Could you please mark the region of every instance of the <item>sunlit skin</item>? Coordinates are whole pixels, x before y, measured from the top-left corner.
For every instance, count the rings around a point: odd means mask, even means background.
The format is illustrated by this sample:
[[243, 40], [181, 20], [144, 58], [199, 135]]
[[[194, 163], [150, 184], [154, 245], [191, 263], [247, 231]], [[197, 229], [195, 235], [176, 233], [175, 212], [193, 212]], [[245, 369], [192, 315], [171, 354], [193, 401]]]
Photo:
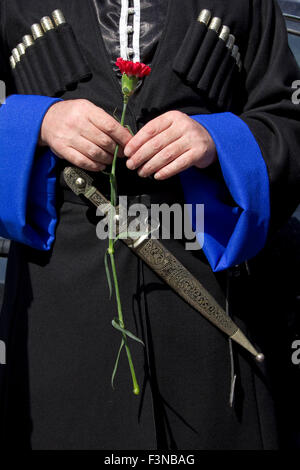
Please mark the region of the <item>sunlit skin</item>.
[[169, 178], [192, 166], [200, 168], [206, 168], [217, 160], [217, 154], [214, 142], [210, 135], [203, 126], [182, 112], [176, 111], [170, 111], [154, 119], [145, 125], [127, 144], [124, 150], [125, 157], [128, 157], [127, 166], [131, 171], [137, 169], [139, 176], [146, 177], [153, 175], [157, 179], [161, 180]]
[[58, 102], [51, 106], [44, 118], [41, 128], [39, 144], [50, 147], [53, 152], [59, 157], [67, 160], [71, 163], [83, 169], [96, 172], [104, 170], [106, 166], [112, 164], [115, 148], [118, 143], [120, 146], [120, 156], [122, 154], [122, 150], [132, 137], [129, 131], [102, 109], [87, 100], [81, 99], [77, 99]]
[[42, 124], [40, 136], [40, 145], [48, 145], [58, 157], [63, 158], [81, 168], [92, 171], [101, 171], [112, 163], [113, 155], [116, 145], [120, 145], [119, 157], [125, 154], [128, 158], [127, 167], [131, 170], [136, 170], [141, 177], [146, 177], [152, 175], [157, 179], [167, 179], [192, 166], [200, 168], [206, 168], [218, 159], [213, 140], [205, 128], [185, 114], [178, 111], [170, 111], [150, 121], [133, 137], [128, 130], [102, 109], [87, 100], [79, 99], [59, 102], [52, 105], [46, 114]]

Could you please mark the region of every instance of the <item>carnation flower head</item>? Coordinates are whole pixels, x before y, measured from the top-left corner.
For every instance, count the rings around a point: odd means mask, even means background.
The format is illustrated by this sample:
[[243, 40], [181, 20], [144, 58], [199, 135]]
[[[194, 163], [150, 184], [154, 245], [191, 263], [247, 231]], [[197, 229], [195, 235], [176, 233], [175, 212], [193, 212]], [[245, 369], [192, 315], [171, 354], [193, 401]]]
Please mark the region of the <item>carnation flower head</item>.
[[144, 63], [136, 62], [128, 61], [130, 60], [125, 60], [120, 57], [116, 61], [116, 65], [120, 70], [122, 74], [122, 90], [124, 97], [129, 98], [134, 92], [138, 83], [139, 79], [150, 74], [151, 68]]
[[119, 68], [122, 73], [122, 74], [126, 74], [128, 76], [135, 76], [139, 78], [149, 75], [151, 71], [150, 67], [143, 63], [137, 62], [133, 62], [128, 60], [124, 60], [121, 57], [117, 59], [116, 64]]

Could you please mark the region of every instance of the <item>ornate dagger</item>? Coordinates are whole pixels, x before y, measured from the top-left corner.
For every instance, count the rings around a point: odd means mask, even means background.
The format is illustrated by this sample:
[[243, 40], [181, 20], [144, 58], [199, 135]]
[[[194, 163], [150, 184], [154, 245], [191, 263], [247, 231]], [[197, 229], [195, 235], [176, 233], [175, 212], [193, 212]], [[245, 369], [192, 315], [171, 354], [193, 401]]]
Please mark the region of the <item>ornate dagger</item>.
[[[129, 237], [120, 239], [133, 251], [159, 276], [178, 294], [190, 305], [204, 316], [208, 320], [233, 340], [250, 352], [261, 363], [264, 359], [264, 355], [258, 352], [239, 328], [195, 277], [155, 238], [149, 238], [150, 231], [146, 234], [143, 234], [136, 238]], [[110, 203], [93, 184], [92, 178], [79, 168], [71, 167], [64, 168], [64, 178], [67, 184], [76, 195], [83, 195], [88, 199], [97, 207], [101, 206], [101, 210], [105, 215], [109, 214], [112, 207]], [[119, 233], [122, 233], [122, 229], [119, 225]]]

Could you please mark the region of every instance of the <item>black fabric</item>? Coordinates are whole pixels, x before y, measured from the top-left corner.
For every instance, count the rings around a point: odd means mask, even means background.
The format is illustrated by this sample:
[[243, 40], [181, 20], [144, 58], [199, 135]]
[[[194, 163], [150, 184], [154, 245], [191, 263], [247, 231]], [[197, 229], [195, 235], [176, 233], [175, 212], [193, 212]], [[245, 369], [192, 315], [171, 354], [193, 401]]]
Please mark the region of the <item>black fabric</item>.
[[[19, 271], [15, 293], [7, 289], [1, 324], [9, 325], [7, 393], [1, 400], [6, 412], [6, 418], [1, 421], [4, 431], [1, 445], [21, 448], [29, 444], [34, 449], [256, 449], [276, 447], [272, 406], [259, 368], [247, 354], [239, 352], [237, 363], [239, 374], [236, 408], [230, 409], [228, 404], [230, 384], [230, 359], [227, 339], [167, 287], [122, 244], [117, 245], [117, 267], [121, 280], [121, 294], [127, 327], [139, 335], [146, 344], [146, 350], [133, 342], [131, 346], [135, 365], [142, 390], [140, 398], [133, 395], [126, 357], [122, 357], [113, 392], [109, 383], [121, 336], [111, 327], [111, 320], [115, 313], [111, 302], [103, 268], [103, 259], [106, 246], [95, 237], [95, 213], [85, 206], [64, 202], [60, 210], [61, 220], [53, 253], [41, 253], [13, 244], [9, 262], [9, 276], [15, 278], [17, 274], [13, 267], [17, 261]], [[183, 249], [182, 241], [170, 240], [166, 245], [204, 284], [224, 307], [222, 274], [219, 278], [219, 286], [200, 250], [192, 255]], [[263, 403], [257, 414], [256, 392]], [[266, 427], [261, 436], [260, 419]], [[245, 322], [247, 317], [244, 308], [243, 314]]]
[[23, 79], [25, 79], [24, 72], [21, 66], [20, 67], [20, 63], [18, 63], [15, 68], [13, 72], [13, 74], [15, 81], [17, 87], [18, 85], [18, 90], [20, 90], [20, 93], [25, 93], [26, 85], [26, 81]]
[[230, 67], [227, 73], [227, 75], [222, 86], [219, 97], [218, 98], [219, 105], [222, 107], [227, 105], [227, 99], [231, 87], [234, 86], [234, 79], [236, 75], [238, 72], [236, 61], [232, 56], [231, 58], [231, 62]]
[[[70, 77], [71, 73], [70, 73], [68, 68], [69, 64], [64, 54], [63, 55], [62, 45], [59, 39], [59, 36], [56, 29], [48, 31], [45, 35], [45, 42], [47, 42], [48, 54], [48, 58], [50, 61], [50, 66], [55, 72], [56, 78], [55, 76], [54, 85], [55, 89], [54, 94], [62, 92], [66, 87], [68, 85], [76, 81], [76, 80], [73, 81]], [[37, 80], [38, 83], [38, 77]]]
[[59, 26], [55, 31], [58, 39], [56, 43], [54, 34], [52, 34], [53, 47], [59, 45], [63, 61], [65, 61], [65, 65], [62, 69], [63, 83], [67, 86], [71, 85], [81, 80], [89, 78], [91, 74], [90, 69], [81, 52], [77, 41], [71, 26], [67, 23], [66, 23]]
[[54, 96], [61, 88], [61, 86], [55, 63], [56, 59], [50, 48], [45, 34], [43, 37], [37, 39], [34, 45], [29, 48], [26, 53], [30, 57], [29, 61], [31, 62], [35, 75], [35, 81], [34, 86], [38, 88], [40, 94], [44, 94], [48, 96]]
[[[40, 86], [39, 80], [36, 79], [36, 77], [35, 73], [30, 64], [30, 62], [28, 59], [28, 55], [26, 54], [21, 56], [21, 64], [23, 69], [26, 76], [26, 89], [24, 93], [25, 94], [35, 94], [39, 92], [39, 84]], [[17, 90], [21, 93], [20, 89], [17, 86]]]
[[23, 93], [26, 94], [28, 93], [30, 89], [30, 85], [29, 78], [27, 74], [26, 67], [25, 69], [23, 61], [21, 61], [17, 63], [17, 73], [19, 73], [20, 79], [22, 83], [22, 85]]
[[187, 81], [193, 85], [197, 85], [203, 73], [211, 55], [216, 45], [218, 40], [218, 36], [216, 32], [210, 29], [208, 29], [205, 35], [201, 44], [199, 44], [199, 49], [196, 57], [195, 58], [191, 68], [187, 76]]
[[[49, 88], [49, 83], [47, 74], [47, 70], [49, 69], [48, 63], [44, 57], [38, 51], [39, 47], [33, 46], [35, 47], [29, 47], [26, 51], [26, 57], [24, 57], [25, 61], [28, 63], [29, 67], [32, 71], [33, 75], [33, 79], [31, 83], [30, 82], [31, 88], [30, 93], [37, 94], [41, 93], [42, 90], [53, 91], [53, 89]], [[16, 85], [16, 91], [20, 92], [17, 83]], [[51, 78], [54, 75], [51, 73]], [[46, 71], [46, 76], [44, 75]]]
[[213, 100], [217, 97], [218, 97], [231, 68], [234, 64], [234, 60], [231, 54], [231, 50], [226, 50], [221, 64], [220, 65], [217, 73], [212, 81], [210, 85], [209, 94], [209, 98]]
[[[227, 50], [225, 41], [219, 38], [211, 54], [207, 64], [199, 81], [197, 85], [199, 89], [204, 91], [210, 88], [213, 82], [218, 75], [220, 70], [220, 66], [223, 61]], [[218, 95], [214, 96], [212, 93], [211, 98], [219, 97]]]
[[193, 21], [190, 26], [177, 54], [174, 61], [173, 67], [176, 72], [181, 75], [185, 77], [190, 69], [199, 49], [199, 47], [207, 31], [207, 26], [203, 23], [197, 21]]
[[[120, 338], [110, 324], [116, 310], [109, 298], [103, 258], [108, 243], [97, 240], [95, 229], [95, 214], [87, 206], [58, 200], [59, 221], [54, 247], [50, 253], [41, 253], [13, 243], [9, 261], [4, 304], [0, 319], [0, 338], [7, 343], [7, 365], [0, 368], [0, 404], [1, 446], [14, 448], [31, 447], [35, 449], [217, 449], [273, 449], [278, 447], [276, 408], [285, 401], [277, 390], [283, 376], [280, 362], [284, 316], [284, 294], [277, 285], [282, 274], [268, 268], [262, 253], [250, 278], [245, 271], [235, 282], [231, 313], [252, 340], [266, 354], [266, 364], [258, 365], [239, 348], [234, 347], [238, 375], [235, 408], [228, 407], [230, 380], [230, 361], [227, 339], [174, 294], [121, 243], [117, 245], [117, 265], [127, 327], [146, 340], [146, 350], [133, 342], [133, 356], [144, 393], [137, 398], [132, 395], [127, 362], [123, 355], [113, 392], [109, 384]], [[231, 107], [222, 110], [235, 112], [250, 126], [261, 148], [270, 176], [273, 225], [280, 225], [298, 203], [299, 147], [299, 110], [290, 100], [290, 85], [300, 74], [288, 48], [284, 23], [274, 2], [270, 0], [209, 0], [192, 0], [182, 5], [182, 0], [169, 0], [164, 26], [152, 63], [152, 72], [129, 103], [127, 122], [135, 132], [151, 119], [173, 108], [191, 115], [216, 111], [215, 103], [209, 98], [209, 89], [204, 91], [188, 85], [171, 67], [191, 23], [203, 8], [209, 8], [230, 27], [240, 46], [244, 65], [239, 88], [230, 88]], [[119, 81], [113, 71], [99, 28], [94, 2], [74, 0], [8, 0], [0, 0], [2, 70], [10, 90], [15, 89], [8, 68], [9, 52], [37, 19], [60, 7], [72, 27], [83, 54], [92, 70], [91, 79], [62, 94], [64, 99], [86, 98], [113, 115], [122, 98]], [[201, 251], [191, 252], [185, 250], [180, 241], [172, 239], [165, 244], [199, 279], [221, 304], [225, 307], [225, 274], [214, 275]], [[119, 193], [132, 195], [166, 192], [182, 203], [178, 178], [163, 182], [143, 179], [126, 169], [124, 159], [118, 162]], [[100, 189], [108, 192], [107, 175], [95, 175]], [[65, 163], [61, 160], [58, 170], [59, 181]]]

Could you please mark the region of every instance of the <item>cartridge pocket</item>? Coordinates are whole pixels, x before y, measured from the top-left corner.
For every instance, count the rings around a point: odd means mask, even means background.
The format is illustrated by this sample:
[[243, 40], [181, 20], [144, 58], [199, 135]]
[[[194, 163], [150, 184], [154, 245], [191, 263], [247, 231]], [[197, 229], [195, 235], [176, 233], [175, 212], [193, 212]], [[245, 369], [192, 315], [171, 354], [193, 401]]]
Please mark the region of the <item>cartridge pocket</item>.
[[16, 88], [19, 93], [26, 94], [38, 94], [50, 96], [59, 96], [65, 92], [68, 88], [73, 87], [79, 82], [90, 78], [92, 74], [91, 70], [82, 53], [72, 28], [66, 21], [61, 11], [57, 10], [52, 13], [52, 18], [48, 17], [43, 17], [40, 22], [31, 26], [31, 34], [25, 35], [22, 42], [13, 51], [10, 61], [15, 79]]
[[181, 46], [173, 62], [173, 70], [189, 85], [207, 97], [217, 107], [221, 109], [228, 109], [231, 103], [234, 90], [238, 81], [238, 76], [241, 69], [241, 62], [239, 49], [235, 42], [235, 37], [230, 33], [230, 29], [227, 25], [223, 25], [221, 19], [217, 17], [212, 17], [210, 10], [202, 10], [199, 15], [197, 20], [191, 24], [185, 36]]

